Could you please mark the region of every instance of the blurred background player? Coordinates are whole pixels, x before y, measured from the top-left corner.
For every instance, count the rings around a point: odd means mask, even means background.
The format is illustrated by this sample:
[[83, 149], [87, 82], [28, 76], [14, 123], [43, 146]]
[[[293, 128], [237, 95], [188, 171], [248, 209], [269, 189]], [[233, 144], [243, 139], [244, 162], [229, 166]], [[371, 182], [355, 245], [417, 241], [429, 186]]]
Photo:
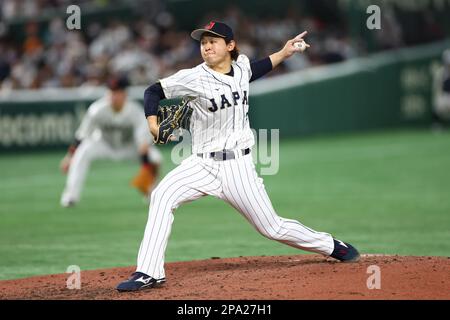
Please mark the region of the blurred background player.
[[63, 207], [71, 207], [79, 201], [84, 182], [92, 160], [101, 159], [121, 160], [128, 159], [140, 159], [142, 166], [137, 176], [131, 181], [132, 185], [148, 196], [156, 180], [161, 159], [161, 155], [158, 149], [152, 145], [152, 141], [148, 131], [143, 109], [139, 103], [128, 98], [126, 89], [129, 83], [126, 77], [116, 77], [109, 81], [107, 94], [90, 105], [75, 135], [75, 139], [60, 165], [62, 171], [68, 174], [66, 184], [60, 202]]
[[433, 108], [432, 112], [433, 118], [433, 129], [441, 129], [446, 126], [450, 123], [450, 49], [448, 49], [443, 52], [442, 58], [443, 66], [437, 69], [433, 76]]

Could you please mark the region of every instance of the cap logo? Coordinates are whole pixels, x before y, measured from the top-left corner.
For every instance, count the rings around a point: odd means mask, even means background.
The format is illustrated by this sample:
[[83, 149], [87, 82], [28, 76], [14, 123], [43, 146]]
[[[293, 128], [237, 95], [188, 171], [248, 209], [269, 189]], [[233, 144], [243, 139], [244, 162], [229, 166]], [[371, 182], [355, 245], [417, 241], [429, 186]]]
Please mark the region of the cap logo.
[[205, 29], [210, 30], [214, 27], [215, 23], [216, 22], [211, 21], [208, 25], [205, 26]]

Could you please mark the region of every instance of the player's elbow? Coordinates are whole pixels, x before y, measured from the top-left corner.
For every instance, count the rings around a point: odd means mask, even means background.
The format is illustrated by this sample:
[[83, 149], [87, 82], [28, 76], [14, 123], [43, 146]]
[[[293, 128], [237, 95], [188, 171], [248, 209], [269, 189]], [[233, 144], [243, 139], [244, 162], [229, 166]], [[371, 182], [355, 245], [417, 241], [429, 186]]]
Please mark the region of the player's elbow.
[[161, 99], [164, 99], [164, 94], [161, 85], [157, 83], [147, 88], [144, 93], [144, 107], [145, 115], [146, 117], [150, 116], [155, 115], [157, 114], [158, 106]]

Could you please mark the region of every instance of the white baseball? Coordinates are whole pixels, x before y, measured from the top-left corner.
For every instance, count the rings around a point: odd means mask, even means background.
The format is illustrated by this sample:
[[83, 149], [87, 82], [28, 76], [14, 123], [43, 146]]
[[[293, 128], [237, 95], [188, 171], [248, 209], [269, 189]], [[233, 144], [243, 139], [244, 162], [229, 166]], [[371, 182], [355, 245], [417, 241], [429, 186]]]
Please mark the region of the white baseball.
[[305, 51], [306, 47], [306, 43], [303, 41], [299, 41], [301, 42], [296, 42], [294, 43], [294, 47], [297, 48], [301, 49], [302, 52]]

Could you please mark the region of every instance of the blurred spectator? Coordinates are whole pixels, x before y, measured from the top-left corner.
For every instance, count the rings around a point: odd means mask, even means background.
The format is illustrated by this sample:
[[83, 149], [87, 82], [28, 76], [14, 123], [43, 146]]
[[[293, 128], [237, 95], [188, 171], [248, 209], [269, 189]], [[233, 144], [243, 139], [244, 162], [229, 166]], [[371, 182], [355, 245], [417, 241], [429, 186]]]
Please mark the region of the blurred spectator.
[[[143, 16], [132, 21], [113, 20], [105, 24], [97, 21], [84, 26], [82, 30], [68, 31], [62, 18], [54, 18], [45, 24], [38, 24], [29, 19], [26, 24], [24, 41], [15, 43], [0, 34], [0, 88], [12, 89], [53, 87], [92, 86], [103, 85], [110, 76], [116, 74], [126, 74], [133, 85], [146, 85], [181, 69], [191, 67], [201, 62], [198, 53], [199, 45], [189, 37], [190, 30], [182, 30], [177, 27], [175, 18], [168, 11], [160, 10], [150, 17], [146, 12], [139, 12]], [[366, 53], [358, 39], [351, 39], [345, 26], [330, 22], [324, 17], [305, 13], [294, 5], [286, 11], [285, 16], [272, 16], [270, 12], [264, 17], [247, 15], [238, 6], [230, 5], [224, 10], [207, 12], [195, 26], [205, 24], [212, 19], [227, 22], [235, 31], [239, 50], [252, 60], [262, 58], [280, 49], [287, 38], [292, 38], [304, 30], [308, 30], [307, 40], [311, 47], [305, 54], [297, 54], [267, 76], [275, 76], [281, 73], [304, 69], [313, 66], [344, 61]], [[0, 4], [1, 18], [6, 21], [19, 17], [38, 17], [49, 11], [65, 13], [65, 8], [72, 2], [68, 0], [3, 0]], [[379, 49], [397, 48], [404, 45], [404, 33], [394, 11], [391, 6], [385, 6], [382, 15], [383, 33], [376, 33], [376, 41]], [[442, 32], [433, 20], [430, 12], [426, 12], [423, 17], [428, 22], [424, 31], [426, 37], [437, 39], [442, 36]], [[101, 6], [106, 5], [114, 5], [122, 0], [83, 0], [76, 3]]]
[[18, 1], [14, 0], [3, 0], [1, 9], [2, 16], [2, 20], [9, 20], [19, 15], [19, 5]]
[[25, 54], [32, 55], [38, 54], [43, 47], [42, 41], [39, 37], [38, 33], [39, 31], [39, 27], [37, 23], [32, 22], [27, 24], [25, 29], [26, 33], [26, 37], [24, 41], [23, 48]]

